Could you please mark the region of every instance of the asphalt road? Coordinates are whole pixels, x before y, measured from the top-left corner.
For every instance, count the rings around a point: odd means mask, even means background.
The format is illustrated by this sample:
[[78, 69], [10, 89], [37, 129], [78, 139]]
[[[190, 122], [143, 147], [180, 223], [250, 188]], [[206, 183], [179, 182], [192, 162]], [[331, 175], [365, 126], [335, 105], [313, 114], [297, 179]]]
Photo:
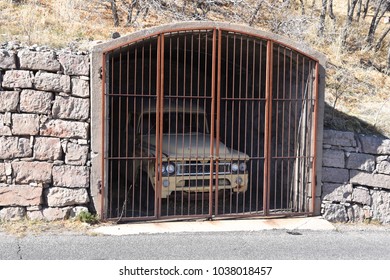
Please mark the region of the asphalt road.
[[0, 233], [0, 260], [93, 260], [191, 260], [214, 259], [237, 260], [253, 259], [286, 260], [390, 260], [390, 230], [383, 230], [340, 229], [331, 231], [293, 230], [266, 230], [251, 232], [221, 232], [145, 234], [121, 236], [95, 236], [76, 234], [53, 234], [19, 237]]

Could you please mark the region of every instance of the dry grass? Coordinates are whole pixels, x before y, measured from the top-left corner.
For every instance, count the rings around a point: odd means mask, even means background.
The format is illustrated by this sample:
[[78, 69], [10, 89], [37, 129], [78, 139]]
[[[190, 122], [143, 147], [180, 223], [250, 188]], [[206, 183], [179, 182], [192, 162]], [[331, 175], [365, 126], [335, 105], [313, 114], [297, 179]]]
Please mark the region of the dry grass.
[[29, 220], [14, 221], [0, 222], [0, 232], [4, 232], [4, 233], [19, 237], [23, 237], [27, 235], [52, 234], [90, 234], [90, 230], [93, 226], [77, 221], [69, 220], [53, 221], [49, 222], [43, 221]]
[[[376, 69], [385, 67], [389, 39], [387, 38], [379, 51], [367, 50], [364, 40], [371, 20], [371, 16], [353, 23], [346, 48], [341, 47], [341, 32], [344, 27], [348, 1], [334, 1], [335, 22], [326, 16], [325, 35], [321, 39], [317, 35], [321, 1], [316, 1], [316, 6], [311, 10], [312, 1], [306, 0], [306, 12], [303, 16], [299, 1], [291, 1], [292, 7], [288, 9], [282, 6], [283, 1], [269, 0], [262, 7], [254, 22], [254, 27], [278, 33], [299, 42], [303, 42], [323, 53], [328, 57], [329, 65], [327, 73], [326, 102], [333, 108], [335, 96], [339, 95], [335, 109], [347, 114], [355, 121], [350, 121], [344, 114], [342, 119], [333, 116], [342, 114], [331, 113], [332, 119], [327, 121], [333, 127], [365, 132], [363, 123], [367, 122], [379, 132], [390, 137], [390, 114], [389, 103], [390, 77]], [[72, 42], [82, 42], [95, 40], [108, 40], [113, 32], [118, 32], [123, 35], [145, 28], [181, 20], [193, 20], [196, 7], [188, 4], [183, 14], [178, 13], [171, 9], [153, 6], [157, 1], [153, 1], [146, 16], [143, 11], [137, 18], [136, 22], [129, 26], [124, 25], [126, 14], [123, 9], [119, 9], [121, 22], [120, 27], [114, 27], [111, 12], [107, 3], [102, 5], [100, 0], [26, 0], [20, 5], [12, 4], [10, 0], [0, 0], [0, 42], [17, 40], [29, 44], [48, 45], [61, 48]], [[253, 0], [235, 1], [241, 4], [236, 6], [228, 5], [217, 6], [206, 14], [204, 19], [247, 24], [252, 17], [258, 1]], [[335, 89], [336, 74], [342, 72], [345, 77], [341, 92]], [[182, 0], [165, 0], [168, 5], [182, 7]], [[387, 26], [382, 22], [377, 29], [376, 40]], [[345, 127], [344, 123], [353, 123]]]

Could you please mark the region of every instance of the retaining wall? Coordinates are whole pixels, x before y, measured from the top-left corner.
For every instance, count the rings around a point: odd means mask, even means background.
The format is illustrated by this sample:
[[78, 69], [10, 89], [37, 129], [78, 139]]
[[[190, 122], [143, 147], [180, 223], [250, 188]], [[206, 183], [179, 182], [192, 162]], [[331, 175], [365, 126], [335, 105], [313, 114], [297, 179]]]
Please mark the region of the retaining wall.
[[328, 220], [336, 222], [360, 222], [374, 220], [381, 223], [390, 224], [390, 139], [380, 137], [329, 130], [325, 130], [324, 135], [322, 181], [322, 216]]
[[22, 48], [16, 44], [0, 45], [0, 219], [12, 220], [24, 217], [49, 220], [60, 219], [75, 215], [82, 210], [88, 210], [90, 170], [89, 151], [90, 96], [89, 83], [89, 54], [81, 52], [73, 52], [69, 50], [56, 51], [51, 49], [38, 47]]
[[[0, 220], [10, 220], [24, 218], [54, 220], [76, 215], [82, 210], [94, 210], [91, 202], [90, 179], [91, 154], [90, 143], [90, 62], [88, 53], [68, 50], [56, 50], [40, 47], [23, 48], [16, 44], [0, 45]], [[390, 223], [390, 139], [338, 131], [326, 130], [324, 134], [322, 181], [322, 197], [321, 210], [323, 217], [331, 221], [346, 222], [353, 221], [376, 220], [382, 223]]]

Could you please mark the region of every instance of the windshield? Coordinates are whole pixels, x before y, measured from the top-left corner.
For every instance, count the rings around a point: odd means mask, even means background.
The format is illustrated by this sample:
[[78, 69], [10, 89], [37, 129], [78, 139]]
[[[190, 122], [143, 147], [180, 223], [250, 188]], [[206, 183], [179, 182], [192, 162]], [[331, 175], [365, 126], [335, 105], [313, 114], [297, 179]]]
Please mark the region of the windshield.
[[[173, 134], [196, 133], [201, 133], [208, 134], [208, 127], [206, 121], [205, 114], [197, 112], [196, 113], [184, 112], [165, 112], [163, 115], [163, 120], [162, 125], [164, 134]], [[142, 115], [139, 121], [139, 126], [138, 131], [142, 133], [143, 135], [148, 134], [155, 134], [156, 130], [156, 113], [148, 113]]]

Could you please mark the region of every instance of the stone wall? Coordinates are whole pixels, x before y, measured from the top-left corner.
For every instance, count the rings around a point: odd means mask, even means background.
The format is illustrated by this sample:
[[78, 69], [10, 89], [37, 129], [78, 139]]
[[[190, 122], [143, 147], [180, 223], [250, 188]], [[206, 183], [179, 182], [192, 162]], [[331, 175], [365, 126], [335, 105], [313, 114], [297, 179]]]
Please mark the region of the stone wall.
[[390, 224], [390, 139], [366, 135], [356, 134], [349, 132], [342, 132], [330, 130], [324, 130], [322, 192], [322, 215], [328, 220], [336, 222], [360, 222], [374, 220], [386, 224]]
[[89, 192], [90, 165], [89, 154], [90, 95], [89, 76], [89, 54], [82, 52], [73, 52], [69, 50], [57, 51], [41, 47], [22, 48], [16, 44], [0, 45], [0, 221], [24, 218], [53, 220], [67, 217], [87, 208], [90, 199]]

